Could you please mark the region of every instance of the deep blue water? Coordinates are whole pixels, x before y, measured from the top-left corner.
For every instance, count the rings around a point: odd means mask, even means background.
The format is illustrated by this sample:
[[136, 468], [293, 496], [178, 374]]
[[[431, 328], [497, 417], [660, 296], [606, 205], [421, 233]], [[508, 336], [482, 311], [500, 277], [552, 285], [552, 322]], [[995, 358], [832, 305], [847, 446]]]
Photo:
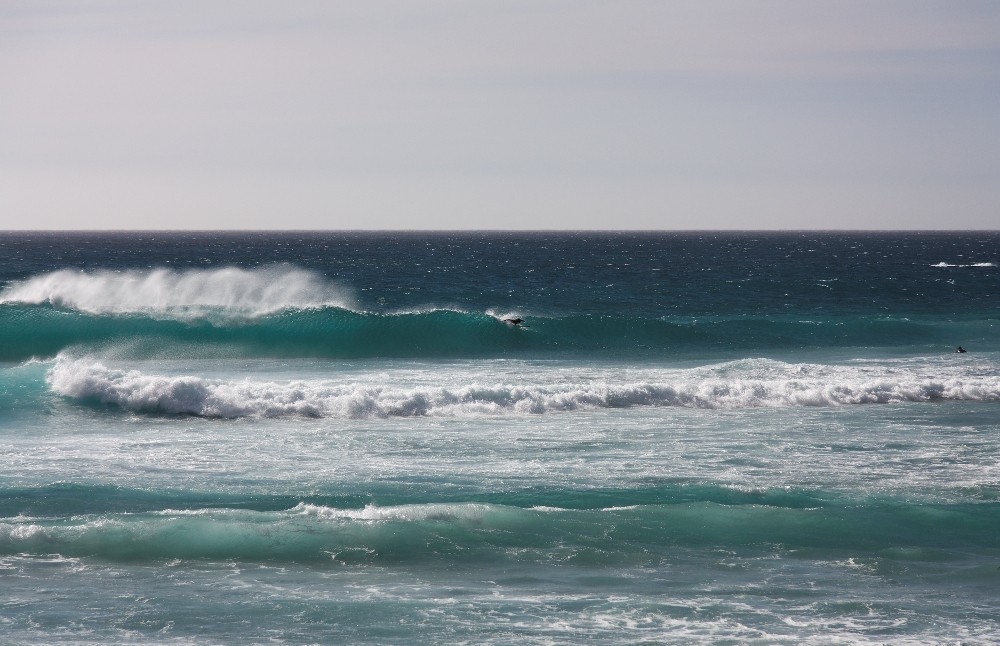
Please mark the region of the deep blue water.
[[824, 643], [992, 643], [1000, 638], [1000, 318], [1000, 233], [4, 233], [0, 238], [0, 636], [13, 643], [257, 642]]

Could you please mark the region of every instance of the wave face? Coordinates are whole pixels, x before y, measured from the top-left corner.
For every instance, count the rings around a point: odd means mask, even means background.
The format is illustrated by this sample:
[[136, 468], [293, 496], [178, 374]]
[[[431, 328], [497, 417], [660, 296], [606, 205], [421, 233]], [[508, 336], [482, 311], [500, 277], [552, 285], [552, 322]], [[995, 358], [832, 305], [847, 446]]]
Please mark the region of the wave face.
[[112, 369], [90, 359], [61, 358], [50, 371], [46, 379], [54, 392], [78, 401], [110, 405], [133, 412], [227, 418], [303, 416], [307, 417], [368, 418], [428, 416], [466, 417], [535, 414], [578, 410], [670, 406], [707, 409], [734, 409], [768, 407], [827, 406], [943, 401], [1000, 401], [1000, 376], [958, 375], [934, 378], [907, 371], [900, 371], [785, 363], [765, 360], [743, 361], [671, 373], [662, 380], [618, 383], [592, 378], [575, 382], [563, 372], [556, 383], [537, 382], [545, 376], [538, 372], [518, 383], [474, 383], [452, 387], [395, 387], [391, 385], [315, 379], [285, 382], [213, 379], [191, 375], [175, 376], [146, 374], [138, 370]]
[[532, 341], [490, 315], [440, 310], [395, 314], [356, 312], [338, 307], [300, 310], [288, 309], [274, 314], [241, 319], [241, 313], [213, 310], [213, 320], [164, 320], [143, 314], [115, 315], [94, 315], [42, 306], [31, 307], [0, 305], [0, 323], [8, 329], [10, 342], [0, 350], [2, 360], [19, 361], [34, 357], [51, 357], [71, 347], [97, 348], [108, 353], [158, 357], [203, 356], [348, 358], [354, 357], [475, 356], [499, 355], [532, 346]]
[[[28, 305], [8, 301], [0, 305], [0, 322], [7, 342], [0, 346], [0, 360], [15, 361], [53, 356], [71, 347], [99, 353], [146, 357], [303, 357], [328, 358], [413, 357], [439, 358], [516, 356], [685, 357], [740, 353], [744, 356], [791, 349], [881, 347], [948, 348], [956, 338], [983, 350], [997, 345], [991, 321], [915, 320], [878, 317], [837, 317], [825, 319], [741, 318], [678, 320], [622, 315], [531, 316], [522, 312], [509, 315], [429, 307], [407, 312], [364, 312], [328, 305], [249, 315], [249, 306], [232, 309], [188, 303], [154, 311], [96, 314], [47, 304]], [[507, 315], [527, 319], [519, 328], [502, 321]]]

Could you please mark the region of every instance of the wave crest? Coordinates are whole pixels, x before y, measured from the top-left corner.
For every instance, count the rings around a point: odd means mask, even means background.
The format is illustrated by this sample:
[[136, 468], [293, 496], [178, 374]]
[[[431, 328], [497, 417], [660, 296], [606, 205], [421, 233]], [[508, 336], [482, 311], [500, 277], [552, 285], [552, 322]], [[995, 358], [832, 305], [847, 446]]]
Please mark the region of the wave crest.
[[227, 317], [253, 317], [289, 309], [305, 309], [325, 307], [350, 307], [354, 300], [348, 290], [310, 271], [283, 265], [248, 270], [232, 267], [218, 269], [177, 271], [161, 268], [151, 270], [97, 271], [58, 270], [8, 285], [0, 294], [0, 303], [47, 304], [94, 314], [146, 314], [169, 318], [188, 319], [218, 316]]

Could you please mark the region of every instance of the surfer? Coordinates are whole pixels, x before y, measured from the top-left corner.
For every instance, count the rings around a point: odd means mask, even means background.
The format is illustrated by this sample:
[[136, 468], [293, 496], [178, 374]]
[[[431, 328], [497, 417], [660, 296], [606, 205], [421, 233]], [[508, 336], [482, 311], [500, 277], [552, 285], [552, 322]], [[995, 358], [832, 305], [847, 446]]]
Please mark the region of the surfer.
[[958, 347], [955, 352], [958, 353], [964, 353], [968, 352], [961, 346], [958, 346]]
[[502, 321], [513, 326], [520, 326], [524, 319], [519, 318], [506, 318]]

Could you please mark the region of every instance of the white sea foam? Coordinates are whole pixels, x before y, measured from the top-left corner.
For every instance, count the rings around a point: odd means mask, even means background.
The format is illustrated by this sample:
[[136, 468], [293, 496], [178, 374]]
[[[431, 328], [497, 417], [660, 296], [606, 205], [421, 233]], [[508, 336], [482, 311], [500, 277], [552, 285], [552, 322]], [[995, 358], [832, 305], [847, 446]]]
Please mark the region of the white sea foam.
[[59, 270], [11, 284], [0, 293], [0, 303], [50, 304], [94, 314], [121, 314], [138, 313], [182, 319], [212, 316], [247, 317], [265, 314], [292, 308], [301, 309], [331, 306], [350, 307], [353, 300], [349, 291], [313, 272], [285, 265], [248, 270], [232, 267], [219, 269], [174, 271], [169, 269], [88, 272], [73, 270]]
[[560, 381], [553, 383], [505, 383], [439, 387], [428, 385], [409, 387], [357, 382], [343, 383], [327, 379], [272, 381], [210, 379], [191, 375], [173, 376], [146, 374], [138, 370], [113, 369], [93, 360], [61, 357], [46, 376], [51, 389], [66, 397], [114, 405], [130, 411], [227, 418], [303, 416], [307, 417], [370, 418], [429, 416], [472, 417], [541, 414], [560, 411], [653, 406], [672, 406], [709, 409], [733, 409], [767, 407], [826, 406], [954, 400], [1000, 401], [1000, 377], [958, 373], [934, 378], [916, 372], [769, 362], [734, 362], [726, 368], [698, 369], [653, 375], [657, 380], [614, 383], [607, 380]]
[[500, 321], [505, 321], [509, 319], [522, 318], [526, 315], [516, 310], [500, 310], [493, 308], [486, 310], [486, 314]]
[[980, 262], [965, 264], [951, 264], [943, 261], [932, 265], [930, 267], [941, 268], [952, 268], [957, 267], [961, 268], [974, 267], [981, 268], [997, 266], [996, 263], [990, 262]]
[[485, 516], [493, 507], [489, 505], [476, 503], [438, 503], [381, 507], [369, 504], [362, 509], [342, 509], [305, 503], [301, 503], [289, 511], [292, 513], [329, 520], [392, 521], [418, 522], [423, 521], [454, 521], [481, 522]]

